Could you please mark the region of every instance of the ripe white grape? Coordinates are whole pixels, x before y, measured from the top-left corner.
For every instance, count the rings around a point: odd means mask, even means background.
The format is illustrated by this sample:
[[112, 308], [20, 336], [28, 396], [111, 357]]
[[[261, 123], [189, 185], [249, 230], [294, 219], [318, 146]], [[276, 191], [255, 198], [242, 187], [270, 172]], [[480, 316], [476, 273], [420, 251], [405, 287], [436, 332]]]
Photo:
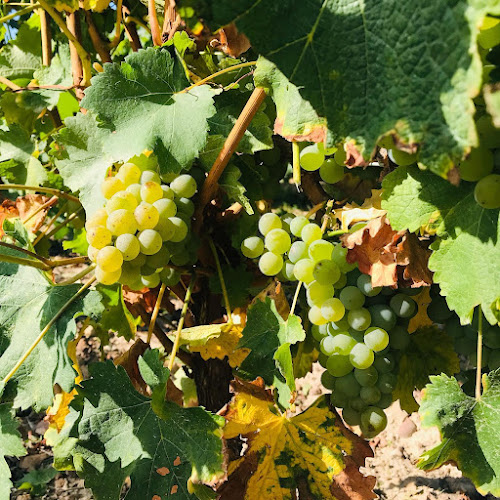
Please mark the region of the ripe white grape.
[[141, 281], [143, 285], [151, 289], [155, 288], [159, 285], [160, 281], [160, 277], [159, 273], [153, 273], [153, 274], [145, 276], [145, 275], [141, 276]]
[[281, 270], [283, 266], [283, 259], [281, 255], [275, 254], [271, 252], [266, 252], [260, 257], [259, 262], [259, 268], [262, 273], [267, 276], [273, 276], [278, 274]]
[[160, 274], [160, 278], [162, 282], [163, 283], [164, 283], [168, 286], [175, 286], [180, 280], [180, 273], [176, 270], [172, 268], [166, 267]]
[[122, 209], [132, 211], [136, 208], [138, 204], [137, 200], [133, 194], [127, 191], [123, 190], [113, 195], [108, 201], [106, 205], [106, 209], [109, 214], [117, 210]]
[[334, 247], [332, 243], [322, 239], [319, 239], [312, 242], [309, 247], [308, 250], [309, 257], [316, 262], [323, 260], [330, 260], [332, 253]]
[[180, 197], [191, 198], [197, 192], [197, 187], [195, 179], [191, 176], [187, 174], [183, 174], [174, 179], [171, 183], [170, 186], [177, 196]]
[[175, 199], [175, 203], [179, 212], [180, 213], [185, 214], [188, 218], [192, 217], [195, 211], [195, 207], [194, 203], [190, 199], [183, 197]]
[[321, 284], [316, 281], [313, 281], [308, 285], [307, 290], [307, 297], [310, 302], [314, 305], [321, 306], [324, 302], [333, 297], [334, 293], [334, 288], [330, 285], [325, 286]]
[[97, 254], [99, 250], [91, 245], [89, 245], [88, 248], [87, 253], [89, 258], [92, 262], [96, 262]]
[[146, 255], [152, 255], [159, 251], [162, 246], [162, 239], [159, 233], [152, 229], [145, 229], [138, 234], [138, 238], [140, 245], [142, 253]]
[[176, 203], [172, 200], [165, 198], [161, 198], [154, 202], [153, 205], [158, 211], [160, 218], [167, 218], [175, 216], [177, 213], [177, 207]]
[[264, 214], [260, 217], [258, 225], [259, 230], [264, 237], [269, 232], [274, 229], [282, 229], [282, 224], [281, 219], [275, 214], [271, 212]]
[[165, 267], [169, 262], [172, 255], [168, 248], [164, 244], [159, 251], [153, 255], [147, 257], [147, 265], [154, 269], [159, 269]]
[[360, 331], [366, 330], [370, 326], [371, 320], [371, 316], [369, 311], [364, 308], [350, 310], [348, 314], [348, 322], [351, 327], [355, 330]]
[[344, 317], [345, 313], [345, 308], [341, 301], [337, 298], [330, 298], [323, 302], [321, 307], [322, 315], [329, 321], [335, 322], [340, 320]]
[[140, 182], [141, 184], [145, 184], [148, 182], [153, 182], [161, 185], [161, 181], [159, 175], [155, 172], [151, 170], [146, 170], [144, 171], [143, 171], [140, 178]]
[[298, 280], [303, 282], [307, 284], [314, 280], [313, 272], [315, 264], [313, 260], [305, 258], [307, 259], [302, 259], [295, 263], [294, 272], [295, 275]]
[[102, 182], [101, 187], [101, 191], [104, 197], [109, 200], [114, 194], [124, 190], [125, 186], [123, 182], [119, 179], [115, 177], [106, 177], [104, 181]]
[[132, 163], [124, 163], [120, 168], [116, 177], [120, 179], [126, 186], [140, 182], [141, 175], [141, 171], [139, 167]]
[[130, 193], [134, 196], [137, 201], [137, 203], [140, 203], [141, 199], [140, 190], [141, 192], [141, 184], [136, 183], [128, 186], [127, 185], [126, 191]]
[[352, 371], [354, 367], [350, 361], [350, 356], [345, 356], [337, 353], [333, 353], [328, 359], [326, 364], [326, 368], [330, 374], [336, 377], [341, 377], [348, 374]]
[[274, 253], [279, 254], [283, 254], [288, 251], [291, 245], [291, 240], [289, 234], [285, 230], [281, 229], [273, 229], [266, 234], [265, 239], [265, 245], [268, 250]]
[[170, 217], [168, 220], [173, 224], [174, 228], [174, 233], [171, 237], [170, 240], [174, 242], [179, 242], [183, 241], [186, 237], [188, 233], [189, 229], [186, 223], [181, 218], [177, 217]]
[[281, 273], [286, 281], [295, 281], [297, 280], [294, 273], [294, 265], [291, 261], [287, 260], [285, 260], [282, 268]]
[[87, 220], [85, 224], [85, 229], [86, 227], [87, 231], [92, 227], [99, 226], [106, 226], [106, 223], [108, 215], [105, 209], [99, 209]]
[[348, 310], [352, 310], [361, 308], [364, 304], [365, 300], [365, 297], [361, 291], [357, 287], [351, 286], [347, 286], [341, 290], [339, 298]]
[[107, 220], [107, 229], [115, 236], [117, 236], [128, 233], [133, 234], [137, 231], [138, 227], [136, 220], [133, 213], [124, 209], [120, 209], [112, 212], [109, 216]]
[[374, 354], [372, 350], [363, 343], [358, 343], [353, 346], [350, 352], [349, 357], [352, 365], [356, 368], [361, 369], [365, 369], [369, 367], [373, 364], [374, 360]]
[[107, 273], [111, 273], [120, 270], [123, 263], [123, 258], [122, 254], [116, 247], [112, 246], [105, 246], [104, 248], [100, 249], [98, 253], [96, 258], [97, 266]]
[[377, 352], [381, 351], [387, 347], [389, 343], [389, 336], [385, 330], [381, 328], [377, 327], [371, 327], [366, 330], [364, 336], [364, 341], [365, 345], [374, 351]]
[[105, 285], [111, 285], [115, 283], [120, 279], [121, 273], [121, 267], [117, 270], [113, 271], [105, 271], [99, 266], [95, 268], [95, 274], [97, 281]]
[[163, 193], [163, 198], [174, 200], [175, 196], [175, 194], [173, 190], [172, 190], [170, 186], [163, 184], [161, 186]]
[[353, 348], [357, 344], [356, 340], [347, 333], [340, 333], [334, 337], [332, 343], [334, 347], [334, 351], [345, 356], [348, 356]]
[[134, 215], [137, 222], [138, 230], [153, 229], [158, 223], [159, 219], [159, 215], [158, 211], [154, 205], [145, 202], [141, 202], [134, 211]]
[[313, 276], [315, 280], [322, 284], [327, 285], [332, 285], [339, 279], [341, 274], [339, 269], [337, 265], [333, 261], [329, 260], [322, 260], [315, 263], [313, 271]]
[[168, 219], [160, 219], [154, 228], [160, 235], [163, 241], [170, 241], [176, 230], [174, 224]]
[[115, 243], [115, 247], [122, 253], [124, 261], [130, 261], [134, 259], [139, 255], [140, 251], [140, 245], [139, 241], [135, 235], [131, 234], [120, 234], [116, 239]]
[[290, 230], [293, 235], [299, 237], [301, 236], [302, 229], [309, 223], [309, 221], [306, 217], [302, 216], [296, 216], [290, 223]]
[[493, 154], [487, 147], [479, 147], [472, 150], [467, 158], [460, 163], [459, 170], [461, 179], [474, 182], [479, 180], [492, 172], [494, 165]]
[[343, 179], [344, 175], [344, 165], [338, 165], [336, 161], [332, 158], [329, 159], [326, 159], [319, 169], [320, 176], [323, 181], [329, 184], [334, 184], [338, 182]]
[[322, 238], [322, 232], [320, 227], [316, 224], [312, 223], [309, 223], [303, 227], [301, 233], [301, 237], [303, 241], [309, 245], [314, 241]]
[[491, 174], [482, 178], [476, 185], [474, 191], [474, 196], [477, 203], [482, 207], [486, 209], [495, 209], [500, 208], [500, 174]]
[[264, 243], [260, 237], [256, 236], [246, 238], [241, 245], [241, 251], [244, 256], [248, 258], [253, 259], [258, 257], [263, 254], [264, 248]]
[[322, 315], [321, 308], [317, 306], [313, 305], [309, 310], [308, 315], [309, 320], [312, 324], [317, 325], [322, 325], [327, 323], [328, 322], [326, 318]]
[[308, 245], [304, 242], [299, 240], [294, 242], [291, 246], [288, 252], [288, 256], [291, 262], [295, 264], [298, 261], [304, 258], [308, 258]]
[[101, 249], [111, 243], [112, 235], [110, 231], [106, 227], [100, 226], [95, 226], [88, 229], [86, 237], [89, 244], [98, 249]]
[[387, 425], [387, 417], [382, 409], [374, 406], [370, 406], [362, 412], [361, 417], [361, 422], [360, 427], [363, 434], [365, 438], [371, 438], [383, 431]]
[[163, 190], [160, 184], [152, 181], [148, 181], [142, 185], [140, 192], [141, 198], [143, 201], [152, 204], [163, 197]]
[[317, 144], [313, 144], [302, 149], [300, 153], [300, 165], [304, 170], [309, 171], [314, 171], [319, 169], [324, 161], [325, 158], [323, 152], [321, 152]]

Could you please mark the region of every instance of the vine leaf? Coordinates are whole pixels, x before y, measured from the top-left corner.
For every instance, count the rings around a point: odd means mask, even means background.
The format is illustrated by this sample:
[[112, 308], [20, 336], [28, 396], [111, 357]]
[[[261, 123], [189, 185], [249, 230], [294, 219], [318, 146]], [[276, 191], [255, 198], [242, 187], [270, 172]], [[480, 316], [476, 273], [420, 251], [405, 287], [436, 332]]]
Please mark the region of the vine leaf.
[[265, 88], [276, 105], [276, 117], [274, 125], [274, 132], [282, 136], [290, 142], [297, 141], [323, 142], [326, 138], [327, 130], [325, 118], [320, 118], [309, 102], [302, 98], [297, 87], [289, 81], [286, 77], [275, 65], [261, 56], [257, 62], [254, 78], [256, 86]]
[[[78, 284], [61, 287], [50, 284], [41, 272], [31, 267], [0, 263], [0, 378], [5, 377], [48, 323], [59, 310], [80, 288]], [[36, 411], [46, 408], [51, 404], [53, 395], [53, 385], [57, 383], [67, 393], [73, 388], [75, 375], [72, 361], [67, 352], [67, 344], [75, 337], [76, 329], [75, 315], [83, 311], [94, 318], [102, 310], [99, 293], [91, 291], [72, 303], [57, 322], [47, 333], [6, 386], [6, 392], [15, 390], [14, 407], [23, 409], [33, 406]], [[2, 253], [18, 254], [12, 250], [2, 247]]]
[[425, 224], [432, 224], [440, 238], [431, 247], [433, 252], [429, 260], [429, 267], [434, 273], [434, 280], [438, 283], [450, 309], [455, 311], [464, 323], [471, 323], [474, 309], [480, 305], [486, 318], [492, 325], [500, 320], [500, 290], [498, 286], [500, 279], [500, 210], [485, 210], [475, 202], [473, 192], [475, 184], [463, 182], [459, 188], [415, 167], [400, 167], [384, 178], [383, 208], [387, 210], [388, 216], [392, 226], [397, 230], [408, 229], [413, 232]]
[[414, 389], [420, 390], [429, 382], [429, 376], [444, 373], [451, 375], [460, 372], [459, 360], [453, 346], [453, 341], [443, 331], [433, 327], [428, 327], [420, 330], [410, 336], [410, 344], [401, 356], [398, 366], [398, 381], [393, 393], [394, 400], [399, 399], [401, 408], [411, 414], [418, 409], [418, 405], [413, 396]]
[[484, 96], [486, 103], [487, 109], [491, 116], [495, 127], [500, 128], [500, 99], [499, 84], [493, 85], [486, 85], [484, 88]]
[[248, 379], [263, 378], [267, 385], [274, 385], [278, 391], [278, 401], [282, 407], [287, 408], [294, 397], [295, 383], [293, 372], [290, 345], [305, 340], [305, 334], [299, 317], [294, 315], [288, 315], [286, 321], [278, 312], [275, 301], [267, 297], [262, 300], [258, 300], [248, 309], [247, 320], [238, 347], [251, 350], [238, 369], [239, 375]]
[[96, 363], [90, 366], [91, 379], [83, 382], [78, 396], [82, 409], [81, 417], [77, 423], [78, 438], [71, 451], [73, 462], [79, 474], [93, 490], [97, 499], [118, 498], [123, 481], [130, 475], [131, 487], [126, 498], [134, 499], [155, 498], [164, 499], [177, 492], [180, 498], [195, 498], [188, 492], [188, 481], [211, 483], [223, 476], [221, 433], [222, 419], [200, 408], [182, 408], [171, 402], [164, 400], [165, 386], [169, 371], [163, 367], [157, 350], [138, 359], [142, 376], [152, 389], [153, 400], [135, 391], [123, 367], [115, 367], [112, 362]]
[[[442, 176], [478, 142], [473, 119], [474, 109], [472, 98], [479, 93], [482, 81], [481, 66], [477, 48], [478, 27], [486, 13], [499, 14], [498, 4], [476, 0], [450, 3], [442, 0], [431, 3], [421, 0], [411, 5], [419, 15], [417, 20], [404, 14], [405, 8], [400, 2], [371, 0], [362, 4], [330, 1], [298, 4], [295, 0], [286, 0], [275, 5], [255, 0], [219, 0], [211, 2], [213, 15], [219, 25], [234, 23], [249, 39], [254, 49], [275, 64], [313, 106], [319, 115], [327, 118], [333, 144], [347, 140], [354, 162], [358, 156], [370, 157], [380, 136], [392, 131], [410, 146], [421, 145], [420, 162]], [[358, 42], [353, 45], [353, 36]]]
[[93, 77], [91, 86], [86, 91], [81, 105], [97, 114], [115, 132], [106, 139], [105, 150], [116, 159], [125, 160], [146, 150], [153, 150], [159, 160], [161, 173], [173, 172], [178, 173], [183, 169], [189, 167], [205, 144], [208, 130], [208, 119], [214, 115], [216, 111], [213, 101], [214, 91], [206, 85], [196, 87], [185, 93], [179, 93], [189, 85], [184, 68], [180, 60], [164, 49], [148, 48], [128, 55], [121, 65], [116, 63], [105, 65], [104, 71]]
[[290, 500], [294, 498], [305, 499], [321, 499], [348, 498], [352, 500], [359, 500], [376, 498], [373, 489], [375, 478], [362, 476], [358, 468], [364, 465], [365, 458], [374, 455], [366, 442], [346, 429], [337, 415], [328, 408], [325, 395], [321, 397], [301, 414], [290, 418], [280, 413], [269, 392], [256, 385], [234, 381], [235, 396], [223, 414], [227, 421], [224, 431], [224, 438], [229, 439], [242, 435], [246, 438], [248, 446], [243, 456], [230, 463], [228, 480], [219, 490], [221, 500], [243, 499], [248, 500], [258, 499], [269, 500], [277, 498]]
[[423, 427], [437, 426], [440, 431], [442, 441], [439, 445], [423, 454], [417, 466], [425, 470], [433, 470], [450, 461], [454, 462], [464, 475], [470, 478], [480, 493], [484, 495], [490, 493], [496, 496], [500, 496], [500, 463], [499, 459], [500, 445], [497, 437], [500, 430], [500, 370], [484, 374], [482, 379], [483, 393], [479, 401], [465, 394], [455, 379], [444, 375], [431, 377], [431, 383], [426, 386], [420, 411]]
[[[18, 425], [15, 419], [11, 403], [0, 403], [0, 498], [5, 499], [10, 498], [12, 484], [10, 479], [11, 475], [10, 469], [4, 458], [6, 456], [14, 456], [19, 457], [27, 454], [21, 436], [17, 429]], [[3, 393], [0, 387], [0, 396]]]
[[373, 286], [394, 286], [400, 282], [415, 288], [432, 284], [432, 273], [429, 272], [427, 263], [431, 252], [422, 245], [415, 235], [407, 232], [394, 230], [385, 216], [369, 220], [366, 226], [353, 233], [345, 235], [341, 238], [344, 246], [348, 249], [346, 260], [350, 263], [357, 262], [360, 270], [365, 273], [371, 275]]

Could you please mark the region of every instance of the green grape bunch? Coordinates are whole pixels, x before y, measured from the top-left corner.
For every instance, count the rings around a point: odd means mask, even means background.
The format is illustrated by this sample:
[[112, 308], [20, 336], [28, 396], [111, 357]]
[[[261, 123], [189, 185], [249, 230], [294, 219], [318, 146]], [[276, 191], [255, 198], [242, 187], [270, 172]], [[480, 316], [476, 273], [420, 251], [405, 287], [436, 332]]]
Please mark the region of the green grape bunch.
[[98, 210], [86, 221], [87, 240], [89, 244], [88, 256], [96, 264], [95, 273], [98, 282], [108, 286], [117, 282], [128, 286], [133, 290], [139, 290], [145, 287], [154, 288], [161, 282], [173, 287], [179, 280], [180, 274], [170, 265], [181, 266], [196, 259], [195, 239], [190, 236], [191, 218], [194, 212], [194, 205], [191, 199], [197, 191], [196, 179], [186, 173], [171, 179], [170, 185], [163, 183], [156, 171], [142, 168], [131, 162], [122, 164], [116, 174], [106, 177], [100, 187], [106, 202], [104, 208]]

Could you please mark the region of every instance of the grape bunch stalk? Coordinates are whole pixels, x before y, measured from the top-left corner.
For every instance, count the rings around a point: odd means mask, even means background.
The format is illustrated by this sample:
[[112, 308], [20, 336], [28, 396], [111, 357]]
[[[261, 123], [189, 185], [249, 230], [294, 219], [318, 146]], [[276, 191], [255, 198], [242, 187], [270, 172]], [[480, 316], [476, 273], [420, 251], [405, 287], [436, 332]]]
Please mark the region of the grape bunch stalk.
[[250, 236], [241, 243], [241, 251], [247, 258], [258, 259], [259, 270], [266, 276], [276, 276], [284, 282], [303, 282], [306, 288], [307, 318], [312, 325], [311, 332], [320, 352], [319, 361], [326, 370], [321, 379], [326, 389], [333, 390], [331, 400], [334, 406], [342, 408], [345, 421], [351, 425], [359, 425], [365, 437], [371, 438], [385, 428], [387, 420], [383, 410], [393, 402], [392, 394], [397, 382], [396, 371], [398, 355], [409, 346], [408, 321], [417, 312], [417, 305], [411, 295], [418, 293], [418, 289], [395, 290], [388, 288], [372, 287], [370, 276], [360, 273], [355, 264], [348, 263], [346, 259], [347, 250], [339, 243], [335, 244], [325, 239], [321, 227], [302, 216], [279, 216], [273, 213], [267, 213], [261, 216], [258, 227], [262, 236]]
[[197, 190], [196, 180], [186, 173], [173, 178], [170, 184], [162, 183], [159, 174], [154, 170], [141, 168], [130, 161], [120, 166], [116, 174], [106, 177], [101, 186], [102, 193], [106, 201], [104, 208], [99, 209], [87, 220], [86, 224], [89, 258], [96, 263], [95, 274], [98, 281], [106, 286], [118, 282], [127, 286], [133, 290], [139, 290], [145, 287], [153, 288], [159, 285], [160, 281], [172, 287], [179, 281], [180, 275], [174, 266], [181, 266], [196, 258], [196, 250], [191, 248], [185, 249], [187, 244], [192, 243], [189, 229], [195, 206], [191, 200]]

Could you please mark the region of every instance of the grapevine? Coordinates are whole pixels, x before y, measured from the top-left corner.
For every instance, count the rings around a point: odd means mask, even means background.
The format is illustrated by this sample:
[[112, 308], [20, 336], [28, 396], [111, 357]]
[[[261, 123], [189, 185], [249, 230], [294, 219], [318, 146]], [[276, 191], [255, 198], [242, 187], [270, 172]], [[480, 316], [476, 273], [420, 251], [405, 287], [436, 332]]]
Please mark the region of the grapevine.
[[[0, 20], [0, 500], [28, 489], [33, 496], [61, 497], [55, 477], [81, 481], [93, 499], [370, 499], [378, 496], [410, 496], [405, 482], [388, 484], [369, 473], [370, 459], [390, 446], [399, 409], [415, 427], [437, 427], [439, 435], [412, 463], [424, 472], [452, 464], [481, 495], [500, 496], [499, 422], [500, 356], [500, 8], [494, 0], [420, 3], [354, 2], [165, 1], [43, 0], [30, 4], [5, 2]], [[50, 457], [26, 475], [22, 457], [42, 450]]]

